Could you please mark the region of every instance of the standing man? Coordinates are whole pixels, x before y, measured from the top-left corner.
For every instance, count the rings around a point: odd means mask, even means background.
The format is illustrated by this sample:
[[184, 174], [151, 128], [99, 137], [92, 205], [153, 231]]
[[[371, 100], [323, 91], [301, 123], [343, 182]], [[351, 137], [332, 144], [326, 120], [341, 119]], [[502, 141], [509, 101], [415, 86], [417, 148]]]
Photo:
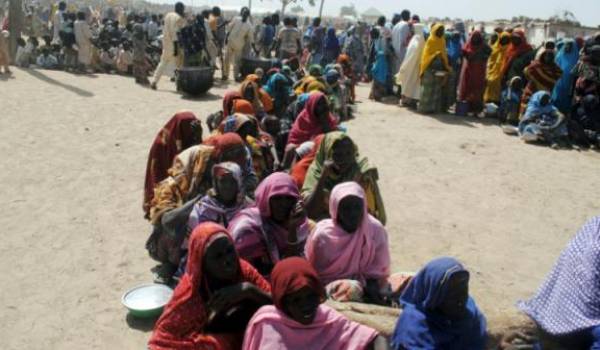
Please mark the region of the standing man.
[[91, 44], [92, 35], [91, 28], [86, 20], [86, 16], [84, 12], [80, 11], [77, 14], [77, 19], [74, 23], [74, 28], [75, 38], [78, 48], [78, 62], [80, 66], [84, 71], [88, 70], [91, 64], [92, 56], [92, 42]]
[[394, 76], [397, 73], [404, 59], [411, 36], [410, 22], [411, 18], [411, 14], [409, 10], [403, 10], [400, 15], [400, 21], [394, 25], [392, 32], [392, 44], [394, 51], [394, 59], [392, 73]]
[[234, 78], [237, 82], [241, 81], [240, 73], [243, 55], [244, 46], [249, 45], [256, 51], [254, 47], [253, 27], [249, 19], [250, 15], [250, 11], [247, 7], [243, 7], [240, 12], [240, 16], [236, 17], [228, 26], [228, 31], [226, 41], [226, 49], [225, 60], [223, 68], [223, 80], [227, 80], [229, 76], [230, 65], [233, 63], [234, 69]]
[[309, 28], [310, 34], [310, 42], [309, 47], [311, 54], [311, 64], [320, 64], [323, 58], [323, 54], [325, 34], [325, 28], [321, 26], [321, 17], [316, 17], [318, 18], [314, 18], [312, 27]]
[[54, 14], [52, 18], [53, 37], [52, 42], [54, 44], [60, 43], [60, 31], [62, 30], [64, 21], [64, 15], [67, 6], [65, 2], [61, 1], [58, 6], [58, 10]]
[[289, 17], [284, 17], [284, 26], [279, 32], [277, 36], [276, 50], [279, 60], [288, 59], [294, 57], [299, 56], [301, 51], [301, 34], [299, 30], [295, 27], [294, 27], [292, 19]]
[[208, 23], [212, 32], [217, 48], [217, 56], [219, 59], [221, 67], [222, 77], [223, 80], [227, 80], [227, 76], [225, 74], [223, 56], [223, 49], [225, 44], [226, 32], [226, 27], [227, 23], [221, 15], [221, 8], [214, 6], [211, 12]]
[[171, 12], [164, 16], [164, 20], [162, 50], [161, 60], [156, 69], [151, 86], [152, 89], [156, 89], [158, 82], [166, 69], [168, 64], [174, 64], [179, 68], [183, 61], [183, 54], [180, 52], [177, 41], [177, 34], [179, 30], [185, 26], [185, 21], [184, 14], [185, 8], [183, 3], [177, 2], [175, 5], [175, 12]]
[[158, 17], [154, 14], [152, 14], [149, 21], [148, 20], [147, 26], [146, 28], [148, 41], [152, 42], [153, 41], [155, 40], [158, 34], [159, 28], [157, 21], [158, 23]]

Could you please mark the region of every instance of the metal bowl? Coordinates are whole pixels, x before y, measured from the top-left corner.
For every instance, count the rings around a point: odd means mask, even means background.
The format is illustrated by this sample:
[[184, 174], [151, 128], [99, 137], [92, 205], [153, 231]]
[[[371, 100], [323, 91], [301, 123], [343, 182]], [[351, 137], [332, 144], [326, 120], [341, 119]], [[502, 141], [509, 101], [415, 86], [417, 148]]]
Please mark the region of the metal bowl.
[[147, 318], [159, 316], [162, 312], [164, 307], [169, 301], [174, 291], [166, 285], [158, 284], [145, 284], [133, 288], [126, 292], [124, 294], [121, 299], [122, 304], [127, 308], [132, 316], [143, 318]]

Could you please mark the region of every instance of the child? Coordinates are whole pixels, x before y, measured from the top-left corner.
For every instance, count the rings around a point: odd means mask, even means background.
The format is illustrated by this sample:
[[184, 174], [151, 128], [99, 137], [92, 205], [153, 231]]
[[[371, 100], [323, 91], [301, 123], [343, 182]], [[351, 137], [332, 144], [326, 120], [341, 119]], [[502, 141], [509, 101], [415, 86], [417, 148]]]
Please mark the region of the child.
[[129, 42], [124, 42], [121, 46], [116, 57], [116, 65], [117, 71], [121, 74], [130, 74], [132, 70], [133, 58], [132, 51], [131, 53]]
[[115, 60], [114, 56], [111, 55], [111, 51], [110, 46], [108, 43], [103, 43], [102, 46], [100, 56], [99, 54], [101, 68], [105, 73], [109, 73], [115, 69]]
[[501, 124], [508, 124], [513, 126], [517, 126], [519, 121], [519, 113], [521, 97], [523, 92], [522, 81], [521, 77], [515, 77], [511, 79], [508, 87], [501, 93], [501, 100], [498, 112], [498, 116]]
[[58, 60], [57, 59], [54, 55], [50, 54], [50, 51], [47, 46], [42, 49], [42, 53], [38, 57], [36, 61], [36, 65], [43, 69], [53, 69], [57, 68], [58, 64]]

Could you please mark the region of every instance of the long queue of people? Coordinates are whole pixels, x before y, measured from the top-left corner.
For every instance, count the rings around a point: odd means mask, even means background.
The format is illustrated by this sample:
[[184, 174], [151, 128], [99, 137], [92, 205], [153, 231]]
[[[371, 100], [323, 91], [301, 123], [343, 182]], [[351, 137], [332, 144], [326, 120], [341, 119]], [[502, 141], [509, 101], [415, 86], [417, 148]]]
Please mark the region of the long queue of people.
[[[325, 68], [312, 64], [306, 73], [293, 57], [276, 64], [267, 73], [260, 70], [245, 77], [237, 89], [224, 93], [222, 109], [206, 118], [208, 131], [191, 111], [177, 112], [158, 133], [152, 145], [147, 164], [143, 210], [153, 229], [145, 245], [151, 257], [160, 263], [154, 270], [156, 282], [175, 286], [174, 294], [155, 326], [148, 345], [150, 349], [405, 349], [485, 349], [489, 340], [486, 318], [469, 293], [469, 281], [474, 278], [463, 264], [451, 257], [435, 258], [414, 274], [392, 268], [386, 223], [387, 215], [378, 185], [378, 173], [346, 131], [335, 102], [339, 97], [336, 87], [346, 91], [346, 102], [353, 103], [347, 54], [339, 53], [335, 63]], [[570, 349], [592, 349], [600, 344], [596, 298], [598, 261], [597, 240], [600, 234], [600, 218], [595, 218], [585, 225], [570, 244], [538, 294], [517, 306], [538, 324], [537, 336], [516, 332], [504, 336], [500, 349], [541, 349], [550, 342], [558, 342]], [[339, 302], [356, 302], [403, 308], [390, 339], [369, 327], [353, 322], [325, 303], [329, 299]]]
[[507, 134], [517, 134], [526, 142], [543, 142], [554, 148], [569, 147], [583, 148], [600, 147], [600, 33], [590, 38], [564, 38], [557, 41], [547, 40], [539, 48], [528, 44], [524, 28], [497, 28], [488, 36], [481, 30], [472, 30], [468, 35], [462, 22], [447, 29], [441, 22], [425, 26], [410, 17], [410, 11], [405, 11], [392, 21], [393, 27], [387, 27], [385, 17], [380, 19], [371, 34], [374, 39], [370, 56], [375, 57], [372, 69], [373, 78], [372, 97], [377, 101], [387, 94], [394, 93], [394, 85], [397, 85], [402, 105], [426, 114], [453, 112], [460, 116], [496, 116]]

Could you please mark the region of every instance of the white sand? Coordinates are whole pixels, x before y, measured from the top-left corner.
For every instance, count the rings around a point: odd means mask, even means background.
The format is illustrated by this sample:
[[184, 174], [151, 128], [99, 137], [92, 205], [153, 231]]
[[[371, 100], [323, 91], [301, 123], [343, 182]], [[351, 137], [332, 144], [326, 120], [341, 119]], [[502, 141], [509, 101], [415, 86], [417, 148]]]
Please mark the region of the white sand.
[[[0, 336], [4, 349], [144, 349], [151, 325], [133, 321], [131, 328], [119, 298], [128, 288], [151, 281], [152, 262], [143, 246], [151, 228], [142, 215], [141, 204], [147, 153], [157, 130], [179, 109], [191, 109], [203, 118], [220, 108], [223, 88], [215, 88], [202, 101], [185, 99], [174, 92], [174, 85], [164, 80], [158, 92], [136, 86], [131, 78], [115, 76], [76, 76], [60, 72], [15, 70], [14, 79], [0, 79], [0, 133], [2, 156], [0, 191], [4, 197], [0, 221], [3, 231], [0, 258], [3, 268], [0, 277]], [[493, 121], [480, 121], [451, 116], [435, 118], [413, 114], [400, 107], [366, 102], [368, 89], [361, 86], [358, 118], [348, 126], [362, 153], [378, 166], [389, 219], [388, 226], [392, 247], [394, 271], [416, 270], [434, 256], [451, 255], [463, 260], [472, 273], [472, 293], [492, 323], [508, 323], [515, 313], [514, 302], [534, 293], [566, 243], [587, 218], [600, 214], [598, 195], [600, 184], [600, 154], [596, 152], [556, 151], [526, 144], [503, 134]]]

